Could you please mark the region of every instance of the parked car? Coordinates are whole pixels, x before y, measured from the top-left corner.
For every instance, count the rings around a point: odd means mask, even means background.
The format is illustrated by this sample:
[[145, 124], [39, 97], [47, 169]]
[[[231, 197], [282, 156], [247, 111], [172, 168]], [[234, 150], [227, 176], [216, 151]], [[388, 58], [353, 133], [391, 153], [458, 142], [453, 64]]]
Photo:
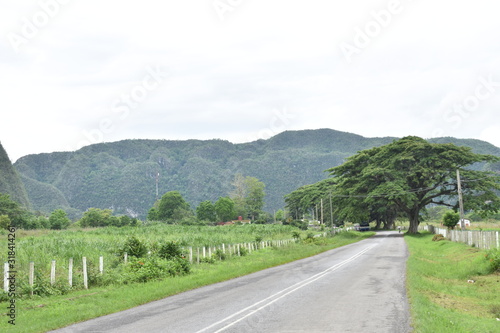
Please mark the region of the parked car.
[[362, 231], [368, 231], [370, 230], [370, 226], [368, 222], [362, 222], [361, 224], [360, 222], [359, 229], [357, 230]]

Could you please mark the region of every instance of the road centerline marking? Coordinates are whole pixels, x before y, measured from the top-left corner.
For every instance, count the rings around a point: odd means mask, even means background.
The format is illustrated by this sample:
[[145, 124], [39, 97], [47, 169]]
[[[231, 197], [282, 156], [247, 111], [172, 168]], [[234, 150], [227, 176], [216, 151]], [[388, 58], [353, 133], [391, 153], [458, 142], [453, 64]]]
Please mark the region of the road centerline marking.
[[[353, 261], [376, 246], [374, 243], [373, 245], [369, 246], [347, 259], [330, 267], [323, 271], [296, 283], [280, 291], [241, 310], [196, 332], [197, 333], [201, 333], [222, 324], [247, 311], [251, 311], [249, 313], [227, 324], [223, 327], [213, 332], [216, 333], [221, 332], [241, 321], [249, 317], [281, 299], [306, 286], [320, 279], [326, 275]], [[266, 303], [253, 310], [251, 309], [263, 303]]]

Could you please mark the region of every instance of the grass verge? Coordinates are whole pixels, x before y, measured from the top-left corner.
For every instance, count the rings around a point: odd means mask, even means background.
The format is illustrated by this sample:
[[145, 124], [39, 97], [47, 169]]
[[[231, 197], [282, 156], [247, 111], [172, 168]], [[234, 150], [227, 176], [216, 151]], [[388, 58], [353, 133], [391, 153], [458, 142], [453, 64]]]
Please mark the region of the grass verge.
[[432, 241], [433, 235], [425, 233], [418, 235], [405, 235], [410, 254], [407, 264], [407, 285], [411, 308], [414, 332], [441, 332], [466, 333], [477, 332], [483, 333], [500, 331], [500, 303], [500, 273], [490, 273], [490, 267], [485, 257], [485, 252], [459, 243], [454, 243], [446, 240], [438, 241]]
[[[16, 302], [16, 317], [15, 326], [8, 323], [9, 318], [4, 312], [0, 317], [0, 332], [43, 332], [130, 308], [189, 290], [238, 277], [254, 272], [318, 254], [328, 250], [359, 241], [374, 234], [370, 232], [365, 233], [349, 232], [329, 238], [320, 238], [309, 243], [305, 242], [279, 248], [268, 248], [254, 252], [246, 257], [236, 257], [213, 264], [194, 265], [191, 274], [185, 276], [172, 278], [140, 284], [109, 286], [77, 291], [67, 295], [42, 298], [21, 299]], [[8, 303], [0, 303], [1, 309], [7, 309]]]

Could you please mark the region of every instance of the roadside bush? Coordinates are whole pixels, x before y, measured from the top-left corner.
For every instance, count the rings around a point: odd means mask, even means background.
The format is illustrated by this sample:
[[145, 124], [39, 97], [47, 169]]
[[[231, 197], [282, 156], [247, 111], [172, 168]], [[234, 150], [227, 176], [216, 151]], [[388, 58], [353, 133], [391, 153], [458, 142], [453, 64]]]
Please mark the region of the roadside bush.
[[18, 288], [18, 294], [21, 298], [26, 297], [30, 297], [31, 290], [33, 291], [33, 295], [42, 297], [47, 296], [60, 295], [64, 295], [73, 289], [68, 285], [67, 281], [58, 281], [52, 286], [50, 282], [39, 270], [35, 270], [34, 279], [34, 284], [32, 288], [29, 285], [27, 281], [21, 281]]
[[432, 239], [432, 241], [439, 241], [446, 240], [446, 238], [441, 234], [435, 234]]
[[170, 276], [181, 276], [190, 273], [191, 268], [191, 264], [190, 263], [187, 259], [183, 258], [176, 258], [173, 260], [168, 260], [166, 266], [166, 270]]
[[443, 222], [443, 225], [451, 229], [454, 229], [456, 225], [459, 221], [460, 220], [460, 216], [459, 213], [449, 210], [450, 211], [446, 211], [442, 218]]
[[490, 272], [495, 272], [500, 271], [500, 248], [495, 248], [497, 249], [493, 249], [489, 250], [485, 256], [488, 261], [489, 261], [490, 267]]
[[177, 276], [189, 274], [191, 268], [189, 261], [184, 258], [180, 258], [178, 257], [171, 260], [166, 260], [154, 256], [147, 258], [139, 258], [129, 263], [126, 268], [125, 273], [128, 278], [124, 280], [125, 283], [130, 282], [148, 282], [148, 281], [161, 279], [170, 276]]
[[120, 252], [120, 256], [123, 256], [124, 252], [128, 254], [128, 256], [133, 256], [137, 258], [139, 258], [144, 257], [147, 253], [147, 246], [134, 236], [130, 236], [125, 242]]
[[221, 250], [223, 249], [217, 249], [213, 255], [216, 259], [218, 259], [222, 261], [226, 260], [226, 254]]
[[302, 230], [307, 230], [308, 228], [308, 222], [304, 221], [297, 220], [293, 220], [290, 224], [291, 225], [298, 228]]
[[200, 262], [203, 263], [213, 264], [217, 261], [216, 260], [213, 255], [212, 257], [204, 257], [200, 258]]
[[161, 245], [158, 251], [158, 256], [163, 259], [169, 260], [171, 259], [184, 257], [182, 250], [179, 244], [173, 241], [168, 242]]
[[247, 247], [241, 246], [239, 251], [240, 255], [240, 256], [244, 256], [248, 255], [248, 249], [246, 248]]
[[142, 259], [138, 259], [131, 261], [127, 267], [130, 282], [145, 282], [161, 278], [165, 273], [165, 269], [156, 257], [152, 257], [150, 258]]

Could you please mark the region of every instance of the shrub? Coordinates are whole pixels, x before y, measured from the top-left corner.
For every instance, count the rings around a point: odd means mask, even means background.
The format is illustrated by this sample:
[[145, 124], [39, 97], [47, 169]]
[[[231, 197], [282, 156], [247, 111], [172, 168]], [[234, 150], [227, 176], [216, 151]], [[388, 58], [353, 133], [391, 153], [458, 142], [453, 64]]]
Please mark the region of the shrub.
[[226, 254], [221, 250], [223, 249], [217, 249], [213, 255], [215, 258], [221, 260], [221, 261], [226, 260]]
[[487, 250], [486, 258], [489, 262], [490, 266], [490, 272], [495, 272], [500, 271], [500, 248], [495, 248], [497, 249], [492, 249], [488, 251]]
[[248, 253], [248, 249], [246, 247], [242, 246], [240, 248], [240, 256], [246, 256]]
[[446, 240], [446, 238], [441, 234], [435, 234], [432, 239], [432, 241], [437, 241]]
[[176, 258], [180, 258], [184, 256], [182, 252], [182, 250], [179, 244], [173, 241], [169, 241], [161, 246], [158, 251], [158, 256], [161, 258], [169, 260], [172, 259]]
[[143, 243], [138, 239], [134, 236], [130, 236], [125, 242], [121, 250], [120, 256], [121, 255], [122, 256], [125, 252], [129, 256], [133, 256], [139, 258], [144, 257], [147, 253], [147, 248], [144, 243]]
[[460, 219], [460, 215], [457, 213], [451, 210], [447, 211], [446, 211], [442, 218], [443, 218], [443, 224], [447, 227], [453, 229], [459, 221]]
[[131, 261], [127, 268], [129, 275], [129, 282], [146, 282], [152, 280], [158, 279], [164, 275], [165, 268], [162, 267], [160, 263], [156, 257], [149, 258], [143, 259], [138, 259]]
[[171, 276], [184, 275], [190, 273], [191, 267], [191, 265], [189, 261], [185, 258], [176, 258], [176, 259], [169, 261], [170, 265], [167, 270], [168, 272]]
[[212, 257], [204, 257], [200, 258], [200, 262], [202, 263], [206, 263], [213, 264], [217, 261], [215, 259], [212, 255]]

